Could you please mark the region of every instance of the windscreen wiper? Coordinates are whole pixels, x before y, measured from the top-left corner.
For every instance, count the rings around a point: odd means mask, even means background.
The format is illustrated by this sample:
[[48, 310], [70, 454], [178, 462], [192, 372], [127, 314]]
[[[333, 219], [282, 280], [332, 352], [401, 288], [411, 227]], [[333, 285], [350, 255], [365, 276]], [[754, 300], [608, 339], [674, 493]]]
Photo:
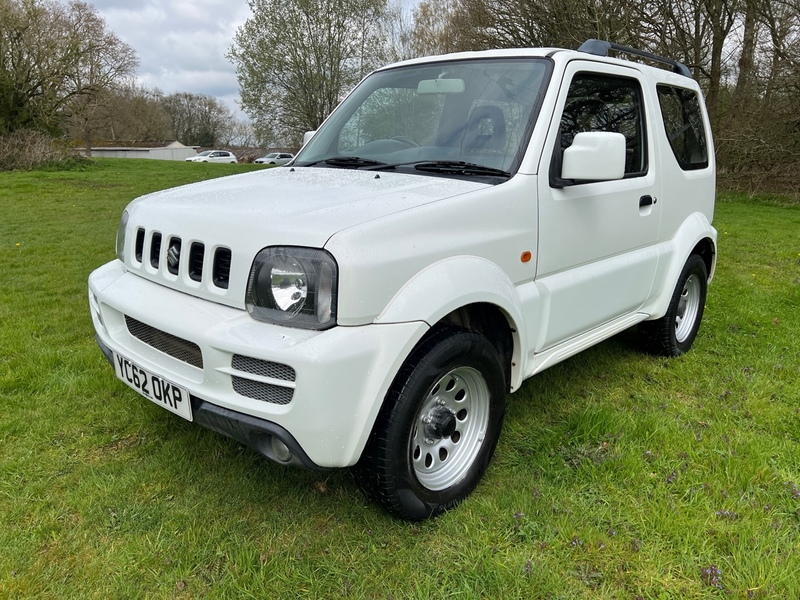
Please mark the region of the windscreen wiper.
[[370, 159], [363, 158], [355, 156], [336, 156], [312, 163], [305, 166], [310, 166], [322, 163], [328, 165], [337, 167], [350, 168], [373, 167], [382, 166], [386, 164], [382, 162]]
[[512, 177], [510, 172], [500, 169], [462, 161], [432, 161], [414, 164], [414, 168], [419, 171], [438, 173], [466, 175], [487, 176], [498, 176], [506, 178]]

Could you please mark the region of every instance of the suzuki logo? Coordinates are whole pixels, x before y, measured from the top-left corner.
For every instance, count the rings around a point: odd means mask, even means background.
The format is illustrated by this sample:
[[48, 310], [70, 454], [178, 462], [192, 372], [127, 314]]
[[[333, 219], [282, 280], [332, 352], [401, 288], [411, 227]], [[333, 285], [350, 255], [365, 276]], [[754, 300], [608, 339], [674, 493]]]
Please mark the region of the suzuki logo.
[[168, 249], [167, 260], [169, 265], [172, 269], [176, 269], [178, 267], [180, 256], [180, 244], [174, 244]]

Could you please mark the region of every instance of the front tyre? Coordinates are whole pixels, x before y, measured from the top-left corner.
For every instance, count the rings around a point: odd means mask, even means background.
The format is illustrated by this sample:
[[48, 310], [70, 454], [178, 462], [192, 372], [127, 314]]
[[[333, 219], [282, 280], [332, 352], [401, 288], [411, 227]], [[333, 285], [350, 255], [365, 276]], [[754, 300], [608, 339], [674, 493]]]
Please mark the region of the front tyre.
[[660, 319], [642, 322], [639, 326], [639, 332], [644, 348], [650, 353], [666, 356], [679, 356], [689, 350], [698, 332], [704, 311], [708, 282], [708, 274], [706, 264], [699, 255], [691, 255], [685, 264], [675, 288], [666, 314]]
[[367, 495], [391, 514], [400, 518], [415, 521], [433, 517], [458, 504], [476, 487], [487, 467], [498, 440], [504, 414], [505, 382], [502, 365], [495, 349], [484, 336], [464, 329], [448, 327], [437, 330], [414, 351], [399, 372], [389, 391], [360, 461], [354, 470], [358, 482]]

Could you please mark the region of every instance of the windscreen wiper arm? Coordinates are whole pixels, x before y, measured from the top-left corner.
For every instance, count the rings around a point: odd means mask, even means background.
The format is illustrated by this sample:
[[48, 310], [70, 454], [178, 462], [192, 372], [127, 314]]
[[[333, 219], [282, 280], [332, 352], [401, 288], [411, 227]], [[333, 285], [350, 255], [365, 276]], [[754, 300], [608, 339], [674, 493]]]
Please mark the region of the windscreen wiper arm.
[[375, 166], [368, 167], [364, 170], [376, 170], [376, 171], [393, 169], [403, 166], [412, 166], [419, 171], [450, 174], [457, 174], [491, 176], [498, 176], [507, 178], [511, 178], [511, 173], [501, 169], [486, 166], [462, 161], [441, 160], [439, 161], [411, 161], [391, 164], [381, 163]]
[[507, 178], [511, 178], [511, 173], [501, 169], [486, 166], [462, 161], [432, 161], [414, 164], [414, 168], [419, 171], [439, 173], [467, 175], [486, 176], [498, 176]]
[[382, 162], [370, 159], [363, 158], [355, 156], [336, 156], [311, 163], [304, 166], [312, 166], [322, 163], [328, 165], [337, 167], [350, 168], [373, 167], [382, 166], [386, 164]]

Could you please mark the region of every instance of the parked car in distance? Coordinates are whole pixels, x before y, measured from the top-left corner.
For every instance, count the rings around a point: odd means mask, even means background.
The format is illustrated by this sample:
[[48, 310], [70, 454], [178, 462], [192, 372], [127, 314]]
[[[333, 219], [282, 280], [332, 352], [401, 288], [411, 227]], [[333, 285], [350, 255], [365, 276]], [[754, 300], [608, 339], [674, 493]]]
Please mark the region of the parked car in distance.
[[191, 157], [185, 159], [186, 162], [200, 162], [223, 163], [238, 163], [236, 156], [230, 152], [217, 150], [209, 150], [197, 154], [197, 156]]
[[289, 153], [272, 152], [261, 158], [256, 159], [254, 162], [258, 164], [283, 165], [287, 163], [294, 158], [294, 154]]

